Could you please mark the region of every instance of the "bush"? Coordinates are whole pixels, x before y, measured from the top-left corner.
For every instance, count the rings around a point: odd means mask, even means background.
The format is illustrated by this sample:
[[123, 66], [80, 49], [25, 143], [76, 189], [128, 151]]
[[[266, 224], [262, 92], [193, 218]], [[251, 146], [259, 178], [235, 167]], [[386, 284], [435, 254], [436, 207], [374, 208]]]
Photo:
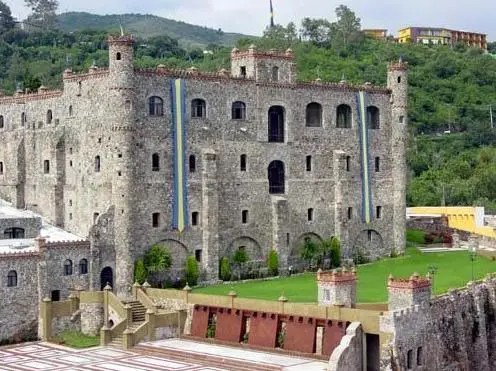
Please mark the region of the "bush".
[[268, 272], [270, 276], [277, 276], [278, 272], [279, 262], [277, 251], [275, 249], [271, 249], [268, 256], [267, 261]]
[[134, 281], [139, 283], [140, 285], [144, 283], [147, 279], [147, 275], [144, 263], [142, 259], [140, 259], [135, 262], [134, 275]]
[[339, 267], [341, 264], [340, 242], [337, 237], [333, 237], [331, 238], [330, 247], [330, 252], [331, 268]]
[[308, 264], [311, 264], [311, 262], [316, 260], [320, 258], [321, 251], [321, 247], [314, 241], [312, 239], [308, 238], [309, 239], [305, 239], [305, 241], [301, 249], [300, 250], [300, 257], [304, 260], [308, 262]]
[[231, 271], [228, 258], [227, 257], [223, 257], [220, 261], [220, 279], [222, 279], [224, 281], [229, 281], [231, 278]]
[[234, 254], [232, 259], [234, 263], [241, 265], [242, 264], [248, 261], [249, 259], [248, 255], [244, 249], [238, 249]]
[[418, 244], [422, 245], [426, 243], [425, 241], [425, 237], [426, 233], [424, 231], [415, 229], [407, 229], [406, 234], [406, 240], [409, 242]]
[[185, 279], [188, 284], [194, 287], [197, 283], [199, 275], [199, 271], [198, 262], [197, 262], [195, 257], [194, 256], [190, 256], [186, 258], [185, 267]]
[[160, 244], [156, 244], [151, 247], [145, 254], [144, 259], [144, 264], [147, 275], [150, 281], [149, 283], [154, 287], [162, 287], [164, 279], [165, 274], [172, 263], [172, 259], [171, 254], [168, 248], [164, 245]]
[[364, 255], [360, 249], [355, 249], [353, 256], [353, 261], [355, 265], [365, 264], [369, 262], [369, 259]]

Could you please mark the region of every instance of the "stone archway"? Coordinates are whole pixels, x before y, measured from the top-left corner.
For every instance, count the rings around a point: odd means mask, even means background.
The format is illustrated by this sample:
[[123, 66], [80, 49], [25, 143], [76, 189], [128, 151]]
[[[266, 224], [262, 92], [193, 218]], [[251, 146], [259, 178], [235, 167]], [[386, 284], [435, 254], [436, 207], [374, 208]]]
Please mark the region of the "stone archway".
[[107, 284], [111, 287], [113, 288], [113, 271], [111, 267], [108, 266], [102, 269], [100, 276], [101, 290], [105, 289], [104, 288]]
[[366, 230], [362, 230], [355, 239], [353, 243], [352, 254], [354, 259], [359, 259], [363, 258], [367, 261], [371, 261], [379, 259], [384, 256], [388, 255], [386, 249], [384, 245], [383, 238], [378, 231], [371, 229]]
[[254, 238], [247, 236], [241, 236], [236, 238], [229, 244], [228, 248], [223, 251], [223, 256], [230, 257], [240, 248], [244, 249], [248, 256], [249, 260], [264, 260], [265, 257], [263, 255], [264, 253], [260, 245]]
[[175, 270], [179, 270], [184, 268], [185, 261], [188, 255], [188, 249], [186, 245], [179, 241], [172, 239], [168, 239], [160, 241], [156, 244], [163, 245], [168, 248], [171, 254], [172, 260], [171, 269]]
[[298, 267], [303, 268], [307, 266], [307, 262], [303, 261], [300, 255], [300, 251], [305, 243], [305, 242], [309, 240], [319, 245], [323, 241], [322, 237], [315, 233], [311, 232], [307, 232], [300, 235], [293, 244], [290, 253], [288, 257], [288, 265], [293, 267], [297, 269]]

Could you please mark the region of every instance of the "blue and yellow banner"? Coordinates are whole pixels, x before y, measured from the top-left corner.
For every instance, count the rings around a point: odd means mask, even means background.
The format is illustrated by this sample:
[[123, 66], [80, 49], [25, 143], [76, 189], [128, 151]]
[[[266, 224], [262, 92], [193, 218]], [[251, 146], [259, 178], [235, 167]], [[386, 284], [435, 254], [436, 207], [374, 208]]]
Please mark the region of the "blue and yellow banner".
[[185, 82], [181, 79], [170, 79], [171, 104], [172, 120], [173, 160], [173, 185], [174, 189], [173, 210], [173, 229], [177, 230], [181, 233], [188, 224], [187, 195], [186, 170], [185, 162], [186, 154], [186, 115], [185, 92]]
[[358, 133], [359, 137], [361, 170], [362, 190], [362, 222], [369, 224], [372, 220], [373, 216], [372, 201], [371, 179], [369, 155], [369, 141], [367, 119], [368, 94], [365, 92], [358, 92], [356, 96], [357, 101]]

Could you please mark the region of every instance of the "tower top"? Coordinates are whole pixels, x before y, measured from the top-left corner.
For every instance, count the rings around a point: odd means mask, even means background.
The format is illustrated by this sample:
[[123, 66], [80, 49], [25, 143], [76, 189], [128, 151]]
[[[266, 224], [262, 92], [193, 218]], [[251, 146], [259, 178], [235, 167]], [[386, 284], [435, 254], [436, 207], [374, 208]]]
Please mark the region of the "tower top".
[[407, 71], [408, 69], [408, 62], [404, 62], [403, 59], [404, 58], [400, 58], [398, 62], [393, 62], [388, 65], [388, 70], [389, 72], [396, 71]]
[[133, 45], [135, 41], [132, 35], [128, 35], [116, 36], [109, 35], [107, 39], [109, 45]]

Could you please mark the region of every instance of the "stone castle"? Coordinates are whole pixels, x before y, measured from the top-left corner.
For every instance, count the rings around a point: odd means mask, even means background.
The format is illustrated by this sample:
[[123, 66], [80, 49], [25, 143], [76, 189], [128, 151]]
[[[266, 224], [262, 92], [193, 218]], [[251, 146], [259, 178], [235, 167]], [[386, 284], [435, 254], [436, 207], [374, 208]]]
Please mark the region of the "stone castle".
[[[49, 222], [88, 240], [88, 284], [90, 289], [99, 290], [109, 281], [121, 296], [129, 294], [133, 280], [133, 264], [154, 243], [164, 243], [171, 249], [174, 270], [182, 269], [186, 256], [195, 255], [208, 279], [217, 279], [219, 258], [244, 248], [251, 259], [263, 259], [271, 247], [278, 251], [282, 269], [298, 261], [298, 250], [305, 239], [340, 238], [344, 256], [350, 257], [357, 252], [373, 258], [404, 250], [405, 241], [405, 194], [406, 182], [405, 139], [407, 135], [407, 65], [401, 62], [388, 66], [388, 87], [353, 86], [344, 81], [334, 84], [296, 81], [295, 56], [291, 50], [283, 52], [232, 49], [230, 72], [222, 70], [217, 73], [201, 73], [194, 68], [178, 71], [161, 66], [143, 71], [133, 66], [133, 38], [129, 36], [109, 37], [109, 69], [91, 67], [88, 73], [63, 72], [63, 91], [49, 91], [42, 86], [35, 95], [17, 91], [14, 96], [0, 97], [0, 195], [14, 206], [38, 212]], [[185, 182], [188, 195], [186, 210], [189, 221], [182, 233], [173, 228], [174, 167], [171, 95], [168, 84], [171, 79], [183, 79], [185, 86]], [[362, 92], [368, 97], [362, 111], [356, 96]], [[363, 218], [365, 203], [369, 209], [368, 220]], [[366, 129], [360, 134], [360, 114]], [[366, 181], [371, 188], [364, 192]]]

